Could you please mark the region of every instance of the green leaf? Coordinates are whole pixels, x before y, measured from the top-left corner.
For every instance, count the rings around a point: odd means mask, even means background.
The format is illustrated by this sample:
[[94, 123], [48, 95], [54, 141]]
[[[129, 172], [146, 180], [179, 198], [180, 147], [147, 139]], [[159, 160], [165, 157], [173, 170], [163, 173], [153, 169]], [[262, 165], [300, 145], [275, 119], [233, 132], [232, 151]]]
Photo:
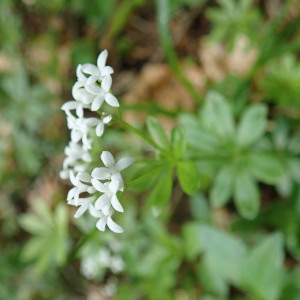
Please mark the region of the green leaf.
[[212, 135], [208, 132], [207, 132], [202, 128], [198, 118], [190, 114], [181, 114], [179, 118], [180, 122], [183, 126], [186, 134], [189, 145], [193, 148], [198, 151], [212, 153], [210, 152], [214, 151], [219, 148], [220, 142], [218, 138]]
[[177, 159], [182, 157], [186, 149], [186, 141], [184, 132], [182, 128], [177, 126], [173, 128], [171, 134], [171, 146], [174, 157], [177, 158]]
[[238, 128], [237, 135], [237, 142], [239, 146], [245, 147], [249, 146], [263, 135], [266, 129], [267, 119], [267, 109], [265, 105], [259, 104], [254, 104], [246, 109], [243, 114], [240, 121]]
[[223, 96], [215, 92], [209, 92], [206, 97], [205, 104], [201, 112], [201, 119], [205, 128], [213, 132], [217, 135], [222, 138], [232, 138], [234, 134], [234, 124], [233, 115], [230, 107], [228, 103]]
[[19, 217], [19, 222], [22, 228], [28, 232], [29, 232], [32, 234], [38, 235], [42, 235], [46, 233], [48, 231], [52, 229], [46, 224], [41, 222], [41, 220], [35, 216], [30, 214], [25, 214]]
[[251, 219], [255, 218], [258, 213], [260, 204], [259, 199], [259, 191], [257, 185], [254, 180], [254, 179], [250, 173], [244, 170], [240, 170], [236, 175], [236, 178], [234, 188], [234, 198], [237, 208], [239, 212], [244, 218]]
[[151, 193], [149, 197], [148, 201], [150, 205], [153, 208], [159, 211], [160, 211], [163, 206], [167, 203], [170, 198], [172, 190], [173, 180], [173, 168], [171, 167], [166, 167], [166, 169], [162, 172], [158, 178], [158, 180]]
[[169, 147], [169, 143], [166, 135], [163, 128], [159, 122], [153, 117], [148, 117], [147, 122], [147, 128], [150, 135], [154, 142], [160, 147], [164, 149], [168, 149]]
[[200, 238], [196, 238], [199, 236], [199, 228], [198, 224], [194, 223], [188, 223], [183, 227], [184, 247], [184, 251], [187, 257], [190, 261], [192, 261], [201, 253], [202, 247]]
[[199, 267], [199, 273], [202, 287], [205, 292], [209, 292], [215, 295], [221, 296], [222, 298], [228, 295], [229, 288], [221, 274], [214, 269], [212, 267], [209, 260], [205, 257], [201, 261], [201, 263]]
[[194, 195], [197, 190], [199, 186], [199, 175], [198, 170], [194, 162], [187, 160], [185, 161], [180, 161], [177, 165], [177, 174], [179, 181], [179, 183], [183, 191], [189, 195]]
[[[198, 254], [203, 254], [210, 269], [214, 272], [219, 274], [226, 282], [234, 283], [238, 282], [239, 277], [240, 263], [244, 260], [246, 253], [246, 245], [238, 238], [228, 233], [222, 231], [212, 226], [200, 224], [201, 223], [190, 223], [184, 227], [184, 233], [190, 235], [189, 238], [184, 241], [190, 242], [184, 246], [187, 247], [195, 247], [190, 254], [193, 258]], [[191, 246], [192, 234], [194, 237], [194, 244], [196, 245]]]
[[210, 197], [212, 205], [217, 208], [221, 207], [227, 203], [231, 196], [233, 191], [233, 186], [235, 175], [234, 170], [231, 165], [227, 165], [223, 167], [222, 167], [220, 171], [219, 171], [213, 184], [213, 186], [210, 191]]
[[284, 174], [284, 170], [282, 165], [278, 157], [277, 158], [274, 154], [268, 153], [263, 153], [253, 152], [249, 154], [249, 168], [254, 176], [258, 179], [265, 183], [269, 184], [273, 184], [277, 182], [282, 176]]
[[277, 300], [280, 296], [284, 277], [283, 262], [284, 257], [283, 246], [283, 239], [281, 234], [274, 234], [265, 239], [250, 252], [245, 258], [241, 265], [241, 271], [240, 275], [241, 285], [245, 287], [258, 298], [264, 300]]

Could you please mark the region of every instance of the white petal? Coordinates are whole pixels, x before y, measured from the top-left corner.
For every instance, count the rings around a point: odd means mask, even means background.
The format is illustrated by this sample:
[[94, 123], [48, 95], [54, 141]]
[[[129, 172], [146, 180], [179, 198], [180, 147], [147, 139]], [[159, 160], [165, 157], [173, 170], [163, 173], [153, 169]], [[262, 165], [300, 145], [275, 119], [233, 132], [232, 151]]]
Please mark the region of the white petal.
[[108, 76], [104, 77], [101, 83], [101, 87], [104, 91], [108, 92], [110, 90], [112, 83], [112, 78], [111, 76]]
[[96, 191], [96, 189], [92, 186], [90, 186], [87, 188], [87, 192], [90, 194], [94, 194]]
[[98, 125], [97, 126], [95, 131], [97, 136], [100, 137], [103, 135], [104, 129], [104, 123], [100, 120]]
[[110, 202], [102, 208], [102, 211], [104, 215], [108, 216], [110, 213], [111, 203]]
[[68, 110], [72, 110], [76, 109], [79, 105], [80, 103], [76, 101], [69, 101], [65, 103], [64, 103], [61, 108], [61, 109], [65, 111]]
[[72, 187], [74, 188], [70, 189], [67, 195], [67, 201], [69, 201], [74, 198], [75, 195], [77, 191], [77, 188], [76, 187]]
[[100, 220], [96, 223], [96, 227], [101, 231], [105, 231], [105, 227], [107, 222], [107, 218], [108, 217], [104, 216], [103, 217], [99, 219]]
[[76, 74], [79, 81], [85, 81], [86, 79], [86, 78], [82, 73], [81, 68], [82, 70], [82, 66], [83, 65], [79, 64], [76, 69]]
[[82, 133], [80, 131], [76, 130], [72, 130], [71, 133], [71, 137], [72, 141], [76, 143], [81, 139], [82, 135]]
[[98, 69], [95, 65], [87, 63], [85, 64], [83, 64], [81, 68], [82, 72], [86, 73], [87, 74], [93, 75], [97, 75], [99, 74], [99, 70]]
[[97, 65], [100, 70], [105, 66], [108, 54], [108, 52], [106, 49], [102, 51], [99, 55], [97, 59]]
[[108, 179], [110, 178], [111, 174], [109, 170], [110, 169], [108, 169], [104, 167], [98, 167], [100, 168], [95, 168], [92, 172], [92, 174], [91, 174], [93, 178], [101, 180]]
[[115, 173], [111, 175], [111, 180], [113, 181], [117, 181], [119, 185], [118, 189], [121, 191], [125, 190], [124, 189], [124, 182], [122, 177], [120, 173]]
[[74, 173], [75, 172], [70, 172], [70, 180], [73, 185], [76, 186], [78, 185], [78, 181]]
[[90, 85], [95, 86], [95, 84], [99, 78], [98, 76], [90, 76], [86, 81], [86, 85]]
[[101, 67], [100, 73], [101, 71], [101, 76], [107, 76], [111, 75], [114, 71], [112, 67], [110, 66], [106, 66], [102, 68]]
[[102, 87], [97, 86], [93, 84], [94, 85], [86, 85], [85, 87], [87, 91], [88, 92], [95, 95], [100, 95], [104, 93], [103, 89], [102, 88]]
[[112, 231], [116, 233], [120, 233], [124, 232], [123, 228], [114, 222], [111, 217], [108, 217], [107, 220], [107, 225], [110, 229]]
[[101, 159], [104, 164], [106, 167], [110, 167], [114, 165], [115, 163], [114, 157], [112, 155], [109, 151], [103, 151], [101, 154]]
[[96, 190], [101, 192], [103, 193], [107, 193], [109, 192], [109, 188], [105, 185], [96, 179], [93, 179], [92, 177], [91, 182], [93, 186]]
[[97, 111], [101, 106], [104, 100], [104, 99], [102, 95], [100, 95], [96, 97], [93, 101], [91, 106], [91, 110], [93, 111]]
[[116, 97], [110, 93], [107, 93], [105, 96], [105, 100], [110, 106], [115, 107], [119, 107], [119, 103]]
[[93, 205], [91, 203], [89, 206], [89, 211], [92, 216], [95, 217], [99, 218], [103, 216], [104, 215], [100, 212], [102, 211], [97, 211]]
[[91, 175], [85, 172], [80, 172], [82, 173], [78, 173], [77, 176], [78, 179], [84, 182], [89, 182], [90, 184], [91, 180]]
[[113, 195], [111, 199], [111, 204], [115, 210], [120, 212], [124, 212], [124, 210], [118, 199], [116, 195]]
[[95, 203], [95, 207], [97, 210], [101, 210], [102, 208], [108, 204], [110, 204], [110, 200], [111, 200], [109, 196], [106, 194], [101, 195], [98, 199], [97, 199]]
[[81, 105], [77, 107], [76, 112], [77, 116], [80, 118], [82, 118], [84, 114], [83, 107], [82, 105]]
[[83, 215], [88, 208], [88, 206], [86, 205], [81, 205], [76, 212], [74, 216], [76, 218], [78, 218]]
[[111, 121], [112, 117], [113, 116], [110, 115], [103, 117], [103, 123], [106, 124], [107, 124]]
[[130, 157], [125, 157], [121, 159], [116, 163], [117, 170], [120, 171], [124, 170], [126, 168], [132, 164], [135, 160], [134, 158]]
[[88, 118], [86, 119], [85, 120], [85, 124], [90, 127], [95, 126], [100, 122], [102, 121], [96, 118]]
[[59, 175], [61, 179], [69, 179], [70, 175], [70, 170], [63, 170], [61, 171], [60, 171]]
[[119, 184], [120, 184], [119, 180], [115, 180], [115, 178], [112, 178], [112, 181], [108, 184], [110, 185], [108, 185], [111, 192], [115, 194], [119, 189]]

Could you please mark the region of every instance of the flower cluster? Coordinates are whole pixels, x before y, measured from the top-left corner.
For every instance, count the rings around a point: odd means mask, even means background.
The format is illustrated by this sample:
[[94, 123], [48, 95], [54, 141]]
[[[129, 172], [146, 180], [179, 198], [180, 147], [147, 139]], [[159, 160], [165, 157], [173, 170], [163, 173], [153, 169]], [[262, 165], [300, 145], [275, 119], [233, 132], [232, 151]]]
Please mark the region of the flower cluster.
[[[111, 121], [112, 117], [104, 112], [98, 112], [104, 102], [113, 107], [118, 107], [119, 103], [116, 97], [110, 93], [112, 81], [111, 75], [113, 71], [112, 67], [106, 65], [106, 61], [108, 53], [105, 49], [99, 55], [97, 61], [97, 66], [90, 64], [79, 65], [76, 70], [77, 80], [72, 89], [72, 95], [74, 100], [66, 102], [62, 107], [66, 114], [68, 127], [71, 131], [71, 139], [68, 146], [65, 149], [65, 159], [63, 163], [63, 169], [60, 174], [61, 178], [70, 180], [73, 186], [70, 190], [67, 196], [67, 203], [74, 206], [79, 206], [74, 217], [78, 218], [87, 211], [93, 216], [99, 218], [96, 225], [99, 230], [104, 231], [107, 225], [111, 230], [117, 233], [123, 232], [122, 228], [112, 220], [112, 216], [115, 211], [123, 212], [123, 208], [118, 199], [118, 192], [124, 190], [124, 183], [120, 172], [134, 162], [134, 158], [123, 158], [116, 163], [111, 153], [107, 151], [103, 151], [100, 156], [104, 166], [92, 169], [91, 163], [92, 161], [91, 151], [93, 142], [92, 135], [92, 130], [99, 138], [103, 135], [105, 125]], [[86, 117], [84, 113], [96, 111], [100, 117]]]

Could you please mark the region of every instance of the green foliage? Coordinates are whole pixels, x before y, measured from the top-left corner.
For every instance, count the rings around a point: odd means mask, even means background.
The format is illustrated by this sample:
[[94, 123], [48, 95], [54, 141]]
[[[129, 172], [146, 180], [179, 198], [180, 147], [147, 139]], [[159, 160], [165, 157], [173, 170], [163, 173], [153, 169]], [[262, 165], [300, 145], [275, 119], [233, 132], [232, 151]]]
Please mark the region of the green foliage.
[[32, 236], [23, 249], [22, 254], [23, 261], [36, 261], [36, 269], [40, 272], [45, 272], [49, 267], [53, 267], [53, 265], [59, 266], [63, 266], [66, 262], [69, 243], [68, 242], [68, 232], [67, 228], [68, 218], [68, 212], [66, 206], [62, 204], [58, 205], [53, 213], [49, 209], [42, 201], [36, 201], [33, 206], [34, 212], [25, 214], [20, 219], [20, 224], [24, 230], [32, 234]]
[[189, 153], [195, 159], [201, 161], [209, 160], [209, 162], [215, 172], [215, 178], [213, 182], [210, 194], [212, 205], [218, 207], [226, 204], [232, 196], [234, 199], [239, 213], [246, 218], [254, 218], [259, 212], [260, 195], [256, 180], [269, 184], [274, 184], [278, 183], [284, 173], [283, 164], [272, 147], [268, 152], [253, 146], [259, 141], [266, 131], [267, 117], [267, 107], [261, 104], [254, 104], [247, 107], [244, 111], [238, 123], [235, 125], [233, 113], [227, 100], [215, 92], [210, 92], [207, 96], [203, 107], [198, 117], [191, 115], [184, 114], [180, 116], [180, 120], [185, 130], [190, 148]]
[[211, 35], [215, 40], [229, 40], [230, 43], [233, 43], [235, 39], [238, 35], [246, 35], [253, 38], [260, 25], [260, 16], [259, 12], [253, 4], [255, 2], [252, 0], [217, 0], [219, 7], [211, 8], [207, 10], [207, 15], [210, 20], [214, 25]]
[[270, 99], [283, 106], [300, 108], [300, 86], [299, 82], [300, 78], [300, 65], [296, 59], [293, 55], [287, 55], [282, 57], [276, 61], [272, 61], [267, 65], [266, 70], [266, 75], [260, 82], [261, 87], [264, 92], [269, 95]]

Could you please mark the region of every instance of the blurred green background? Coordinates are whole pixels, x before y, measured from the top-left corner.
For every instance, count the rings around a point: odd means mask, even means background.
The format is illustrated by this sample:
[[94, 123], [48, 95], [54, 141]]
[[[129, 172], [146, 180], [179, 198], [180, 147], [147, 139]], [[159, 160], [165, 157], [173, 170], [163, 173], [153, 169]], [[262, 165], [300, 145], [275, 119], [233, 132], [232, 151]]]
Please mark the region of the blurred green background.
[[[300, 3], [296, 0], [158, 0], [154, 1], [138, 0], [0, 0], [0, 234], [0, 300], [87, 299], [216, 300], [300, 300], [300, 75]], [[131, 184], [123, 197], [125, 212], [119, 220], [126, 232], [120, 235], [96, 232], [88, 215], [74, 221], [74, 211], [65, 201], [69, 186], [59, 179], [59, 174], [69, 136], [64, 115], [60, 108], [63, 103], [71, 99], [71, 88], [76, 78], [75, 70], [78, 63], [95, 63], [98, 53], [105, 48], [109, 51], [108, 64], [114, 68], [112, 91], [120, 100], [124, 119], [146, 134], [153, 140], [174, 155], [173, 160], [156, 151], [137, 136], [120, 126], [110, 130], [95, 150], [95, 156], [102, 148], [143, 159], [125, 174]], [[159, 216], [153, 211], [153, 204], [164, 212]]]

